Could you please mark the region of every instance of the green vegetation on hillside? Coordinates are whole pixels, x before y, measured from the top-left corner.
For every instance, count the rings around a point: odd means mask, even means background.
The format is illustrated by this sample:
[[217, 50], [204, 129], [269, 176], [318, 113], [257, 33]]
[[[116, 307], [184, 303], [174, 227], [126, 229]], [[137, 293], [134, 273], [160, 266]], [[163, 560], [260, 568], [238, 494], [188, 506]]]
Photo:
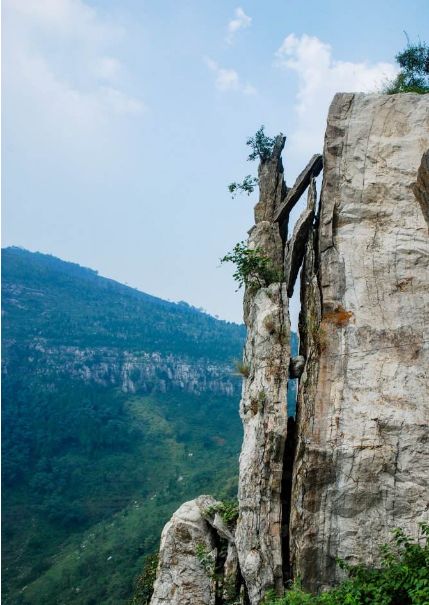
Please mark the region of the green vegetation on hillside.
[[[19, 413], [7, 412], [3, 422], [12, 432], [5, 440], [5, 484], [3, 510], [5, 556], [4, 581], [4, 603], [42, 603], [55, 605], [58, 593], [75, 605], [102, 603], [117, 605], [129, 597], [134, 579], [141, 570], [144, 557], [156, 550], [162, 526], [182, 502], [207, 492], [226, 498], [234, 497], [236, 490], [237, 457], [241, 440], [241, 428], [237, 412], [238, 400], [210, 394], [199, 396], [176, 391], [145, 396], [130, 396], [119, 392], [63, 383], [44, 396], [42, 386], [32, 382], [27, 391], [20, 390]], [[28, 587], [18, 601], [17, 595], [24, 585]], [[73, 588], [80, 587], [79, 593], [73, 594]]]
[[[157, 352], [182, 364], [183, 360], [233, 369], [233, 360], [241, 356], [245, 327], [219, 321], [187, 305], [165, 302], [98, 276], [94, 272], [43, 254], [34, 254], [16, 248], [3, 251], [3, 526], [3, 604], [8, 605], [58, 605], [126, 605], [133, 592], [133, 585], [143, 568], [145, 559], [157, 550], [162, 526], [181, 503], [205, 492], [228, 500], [236, 496], [238, 457], [242, 434], [238, 410], [240, 378], [227, 378], [237, 383], [236, 394], [229, 396], [212, 390], [193, 393], [171, 385], [164, 375], [162, 388], [156, 382], [137, 392], [123, 392], [115, 381], [100, 383], [90, 374], [96, 364], [118, 363], [125, 351]], [[65, 347], [93, 351], [93, 355], [85, 358], [86, 378], [68, 374]], [[104, 356], [102, 347], [108, 347], [114, 357], [111, 361]]]
[[185, 303], [171, 303], [99, 276], [93, 271], [48, 255], [33, 253], [17, 248], [8, 248], [2, 251], [3, 319], [3, 339], [5, 343], [12, 339], [18, 342], [28, 342], [36, 338], [49, 340], [50, 345], [97, 347], [120, 347], [128, 351], [139, 350], [177, 354], [220, 361], [228, 361], [240, 355], [245, 332], [244, 326], [219, 320]]

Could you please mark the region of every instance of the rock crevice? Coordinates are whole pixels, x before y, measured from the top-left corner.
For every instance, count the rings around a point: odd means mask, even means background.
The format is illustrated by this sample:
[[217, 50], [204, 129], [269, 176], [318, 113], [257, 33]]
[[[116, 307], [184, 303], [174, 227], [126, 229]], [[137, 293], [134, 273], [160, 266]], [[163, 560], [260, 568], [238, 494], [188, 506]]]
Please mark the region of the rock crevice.
[[[244, 296], [244, 317], [247, 328], [244, 362], [245, 371], [240, 409], [244, 432], [238, 487], [239, 515], [235, 531], [226, 536], [213, 518], [204, 521], [211, 529], [204, 534], [201, 523], [192, 526], [208, 548], [217, 549], [211, 531], [223, 539], [228, 549], [216, 558], [220, 576], [235, 586], [235, 603], [259, 605], [269, 589], [281, 596], [289, 579], [300, 577], [305, 588], [315, 593], [337, 583], [343, 576], [336, 563], [338, 557], [350, 563], [377, 563], [380, 545], [388, 541], [390, 530], [398, 526], [416, 536], [419, 522], [428, 517], [429, 483], [429, 384], [427, 372], [429, 365], [429, 96], [408, 94], [390, 95], [336, 94], [329, 111], [323, 158], [315, 154], [290, 190], [285, 186], [281, 156], [285, 137], [277, 137], [271, 156], [262, 161], [259, 169], [260, 197], [255, 209], [255, 225], [249, 233], [249, 247], [261, 250], [275, 267], [284, 267], [279, 280], [257, 289], [251, 283]], [[191, 586], [193, 572], [199, 592], [193, 603], [216, 605], [230, 602], [226, 591], [212, 586], [188, 552], [164, 559], [170, 533], [181, 527], [174, 515], [163, 534], [160, 557], [177, 571], [160, 566], [152, 605], [161, 605], [165, 581], [179, 594], [185, 578]], [[300, 271], [300, 355], [290, 360], [289, 299]], [[299, 377], [296, 420], [287, 416], [286, 398], [289, 377]], [[288, 240], [289, 212], [308, 188], [308, 203]], [[324, 169], [319, 210], [314, 179]], [[191, 603], [177, 598], [170, 603]], [[188, 543], [195, 549], [196, 537]]]

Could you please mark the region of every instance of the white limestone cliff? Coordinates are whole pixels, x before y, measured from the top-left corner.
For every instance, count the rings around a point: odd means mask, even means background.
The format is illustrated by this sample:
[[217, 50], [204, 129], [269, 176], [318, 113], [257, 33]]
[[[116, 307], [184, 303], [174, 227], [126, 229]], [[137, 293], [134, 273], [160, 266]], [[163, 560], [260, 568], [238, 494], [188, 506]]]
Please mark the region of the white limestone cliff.
[[[423, 155], [429, 147], [429, 96], [405, 94], [391, 96], [354, 94], [340, 94], [335, 97], [329, 112], [324, 154], [324, 174], [316, 250], [317, 264], [304, 281], [303, 318], [304, 352], [309, 362], [300, 386], [297, 429], [298, 446], [294, 469], [291, 529], [293, 570], [312, 591], [331, 585], [341, 577], [335, 561], [337, 556], [350, 562], [376, 563], [380, 545], [389, 540], [389, 531], [396, 526], [416, 535], [418, 522], [427, 517], [429, 496], [429, 236], [421, 204], [427, 203], [427, 179], [419, 169]], [[421, 200], [413, 193], [417, 179]]]
[[[244, 301], [244, 318], [248, 331], [243, 364], [244, 379], [240, 410], [244, 431], [239, 480], [239, 517], [235, 531], [226, 536], [211, 517], [207, 520], [198, 501], [188, 504], [198, 517], [185, 548], [181, 543], [182, 506], [163, 532], [160, 566], [151, 605], [166, 603], [205, 605], [235, 603], [259, 605], [269, 588], [281, 595], [288, 579], [299, 576], [307, 589], [316, 592], [337, 583], [342, 577], [335, 558], [369, 564], [377, 562], [380, 545], [389, 540], [390, 530], [398, 526], [415, 536], [420, 521], [428, 518], [429, 479], [429, 95], [402, 94], [394, 95], [336, 94], [329, 112], [323, 159], [323, 185], [318, 208], [315, 178], [322, 168], [322, 157], [315, 154], [290, 190], [284, 184], [281, 154], [285, 139], [278, 136], [271, 157], [263, 160], [259, 168], [260, 198], [255, 208], [255, 225], [249, 233], [249, 248], [258, 248], [283, 274], [271, 283], [247, 284]], [[199, 567], [196, 549], [199, 540], [216, 551], [219, 538], [226, 540], [222, 558], [216, 558], [222, 580], [214, 589]], [[290, 361], [289, 299], [301, 266], [300, 356]], [[299, 377], [296, 421], [287, 418], [286, 391], [289, 374]], [[288, 240], [290, 211], [308, 187], [308, 204]], [[195, 584], [200, 592], [191, 602], [184, 596]], [[234, 590], [227, 595], [225, 577]]]

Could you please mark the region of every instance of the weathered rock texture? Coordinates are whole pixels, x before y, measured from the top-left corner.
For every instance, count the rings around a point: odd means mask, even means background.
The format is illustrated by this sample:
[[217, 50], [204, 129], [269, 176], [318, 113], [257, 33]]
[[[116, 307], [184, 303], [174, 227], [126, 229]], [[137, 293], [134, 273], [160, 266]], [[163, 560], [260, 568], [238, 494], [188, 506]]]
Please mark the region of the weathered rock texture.
[[[275, 587], [280, 594], [283, 589], [282, 553], [282, 505], [281, 498], [283, 467], [283, 457], [287, 428], [286, 394], [290, 351], [290, 331], [286, 283], [273, 283], [255, 291], [251, 284], [246, 288], [244, 317], [248, 332], [244, 355], [244, 364], [247, 370], [247, 375], [244, 380], [240, 412], [244, 429], [243, 445], [240, 457], [239, 488], [239, 516], [236, 533], [236, 542], [241, 570], [252, 605], [258, 603], [268, 589]], [[250, 231], [249, 246], [262, 250], [276, 267], [281, 268], [283, 263], [283, 246], [278, 224], [272, 220], [282, 200], [282, 195], [265, 195], [266, 190], [286, 193], [280, 156], [285, 141], [278, 138], [271, 159], [262, 163], [259, 172], [261, 195], [255, 210], [256, 226]], [[276, 188], [269, 186], [276, 182]]]
[[308, 242], [303, 281], [302, 351], [308, 362], [301, 380], [298, 409], [298, 445], [294, 471], [291, 526], [293, 571], [303, 579], [305, 586], [313, 590], [333, 583], [340, 577], [334, 558], [371, 563], [378, 558], [379, 545], [389, 540], [389, 529], [398, 527], [415, 534], [418, 522], [427, 514], [429, 463], [428, 451], [429, 391], [429, 237], [421, 204], [427, 203], [427, 154], [417, 177], [423, 154], [429, 147], [429, 97], [422, 95], [383, 95], [337, 94], [330, 108], [325, 142], [324, 174], [319, 225], [314, 247]]
[[206, 519], [206, 511], [217, 504], [211, 496], [200, 496], [195, 500], [184, 503], [173, 515], [171, 520], [165, 526], [161, 536], [160, 557], [151, 605], [193, 605], [200, 604], [215, 605], [216, 593], [216, 585], [214, 577], [215, 566], [218, 553], [218, 541], [216, 533]]
[[[261, 287], [251, 281], [245, 291], [244, 316], [248, 331], [243, 364], [244, 379], [240, 411], [244, 428], [239, 481], [239, 515], [235, 536], [225, 534], [215, 517], [204, 522], [201, 510], [194, 515], [191, 536], [180, 546], [183, 512], [181, 508], [163, 532], [160, 567], [152, 605], [169, 602], [212, 605], [215, 590], [194, 560], [197, 540], [216, 550], [210, 531], [228, 543], [226, 559], [218, 560], [220, 572], [245, 605], [259, 605], [268, 588], [282, 594], [287, 579], [299, 576], [306, 588], [316, 591], [336, 583], [341, 577], [335, 558], [370, 564], [377, 561], [380, 545], [389, 540], [390, 529], [398, 527], [416, 535], [419, 523], [428, 513], [429, 487], [429, 232], [429, 95], [386, 95], [338, 94], [330, 107], [323, 159], [315, 154], [290, 191], [284, 183], [281, 159], [284, 137], [278, 137], [271, 157], [259, 165], [260, 199], [255, 209], [255, 225], [249, 233], [249, 248], [259, 249], [282, 273], [280, 280]], [[300, 355], [290, 360], [288, 301], [301, 267]], [[296, 421], [287, 418], [286, 395], [288, 375], [300, 378]], [[287, 241], [289, 213], [307, 187], [309, 191], [307, 206]], [[324, 177], [319, 211], [314, 178], [324, 165]], [[193, 581], [200, 591], [192, 602], [172, 595], [192, 592]], [[216, 605], [229, 602], [224, 589], [218, 591]]]

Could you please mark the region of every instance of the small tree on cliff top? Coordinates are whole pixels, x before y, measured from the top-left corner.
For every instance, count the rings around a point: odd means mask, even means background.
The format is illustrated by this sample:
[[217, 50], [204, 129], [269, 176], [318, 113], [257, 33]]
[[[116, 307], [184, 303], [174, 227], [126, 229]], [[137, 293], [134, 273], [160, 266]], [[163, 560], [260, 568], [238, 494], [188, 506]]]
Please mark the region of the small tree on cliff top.
[[429, 46], [425, 43], [419, 42], [416, 44], [411, 44], [407, 35], [407, 46], [404, 50], [397, 54], [395, 58], [401, 69], [395, 79], [387, 84], [384, 90], [387, 94], [404, 93], [412, 93], [425, 94], [429, 93]]
[[[259, 158], [261, 162], [268, 160], [272, 153], [275, 143], [275, 139], [267, 136], [264, 131], [264, 124], [257, 131], [254, 136], [248, 138], [245, 144], [251, 148], [251, 152], [248, 156], [248, 161], [253, 161]], [[258, 178], [247, 175], [241, 183], [237, 182], [233, 182], [228, 185], [228, 189], [233, 198], [239, 193], [244, 193], [250, 195], [258, 184]]]
[[275, 142], [275, 138], [268, 137], [264, 131], [264, 124], [258, 130], [253, 137], [249, 137], [247, 141], [246, 140], [246, 145], [250, 146], [252, 150], [248, 157], [248, 161], [253, 161], [258, 158], [262, 161], [266, 161], [271, 155], [274, 147]]

